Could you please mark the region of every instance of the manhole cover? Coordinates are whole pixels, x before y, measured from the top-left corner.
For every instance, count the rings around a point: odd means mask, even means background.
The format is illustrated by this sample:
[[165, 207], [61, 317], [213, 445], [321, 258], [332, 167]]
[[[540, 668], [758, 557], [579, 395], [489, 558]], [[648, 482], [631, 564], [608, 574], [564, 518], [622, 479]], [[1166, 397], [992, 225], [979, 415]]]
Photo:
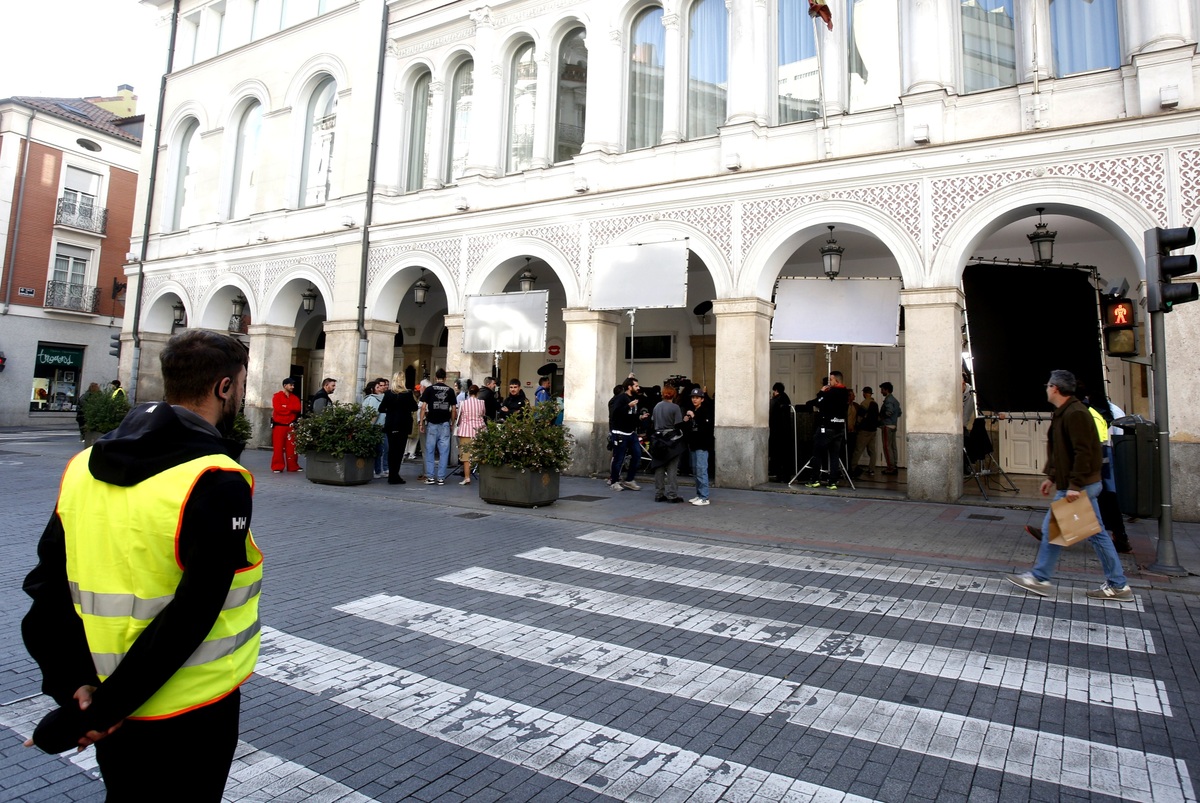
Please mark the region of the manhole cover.
[[580, 494], [572, 495], [559, 497], [560, 500], [569, 501], [592, 502], [612, 498], [605, 496], [596, 496]]
[[469, 512], [465, 513], [459, 514], [455, 517], [466, 519], [476, 519], [488, 517], [490, 514], [475, 512]]
[[966, 517], [969, 519], [992, 521], [1004, 521], [1004, 516], [981, 514], [970, 514]]

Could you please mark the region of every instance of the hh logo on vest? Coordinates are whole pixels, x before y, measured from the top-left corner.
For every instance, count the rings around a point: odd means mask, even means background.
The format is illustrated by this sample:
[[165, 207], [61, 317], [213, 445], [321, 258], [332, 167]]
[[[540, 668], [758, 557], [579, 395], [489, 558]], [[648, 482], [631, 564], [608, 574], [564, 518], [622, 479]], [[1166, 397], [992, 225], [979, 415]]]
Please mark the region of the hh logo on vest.
[[232, 530], [242, 530], [246, 529], [247, 523], [247, 517], [232, 517]]

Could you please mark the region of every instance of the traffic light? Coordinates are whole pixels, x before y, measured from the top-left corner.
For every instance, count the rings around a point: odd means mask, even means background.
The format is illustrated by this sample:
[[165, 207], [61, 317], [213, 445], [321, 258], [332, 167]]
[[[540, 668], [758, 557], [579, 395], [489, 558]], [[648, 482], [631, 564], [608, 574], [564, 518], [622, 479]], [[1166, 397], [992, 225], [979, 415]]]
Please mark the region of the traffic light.
[[1172, 284], [1173, 278], [1197, 272], [1197, 257], [1190, 255], [1171, 255], [1171, 251], [1194, 245], [1196, 241], [1196, 233], [1192, 226], [1166, 229], [1160, 228], [1149, 229], [1145, 232], [1147, 297], [1147, 307], [1150, 312], [1170, 312], [1175, 305], [1197, 300], [1200, 296], [1200, 289], [1195, 282]]
[[119, 358], [121, 354], [121, 334], [119, 331], [110, 334], [110, 347], [109, 351], [110, 355]]
[[1121, 297], [1104, 297], [1102, 303], [1104, 320], [1103, 325], [1104, 347], [1109, 357], [1130, 357], [1139, 355], [1136, 331], [1135, 303], [1129, 299]]

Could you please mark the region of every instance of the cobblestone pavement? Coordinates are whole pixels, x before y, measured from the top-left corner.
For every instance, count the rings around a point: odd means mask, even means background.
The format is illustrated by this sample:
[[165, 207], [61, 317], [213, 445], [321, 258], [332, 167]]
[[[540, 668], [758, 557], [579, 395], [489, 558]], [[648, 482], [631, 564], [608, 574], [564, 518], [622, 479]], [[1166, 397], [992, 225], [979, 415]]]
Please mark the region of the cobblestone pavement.
[[[1154, 560], [1153, 523], [1130, 525], [1136, 554], [1124, 557], [1137, 602], [1125, 605], [1088, 601], [1082, 591], [1101, 582], [1096, 559], [1088, 547], [1067, 549], [1051, 598], [1027, 596], [1004, 581], [1001, 573], [1029, 566], [1036, 546], [1020, 525], [1040, 521], [1042, 511], [714, 489], [712, 506], [655, 505], [650, 491], [612, 493], [598, 480], [566, 478], [561, 501], [541, 511], [500, 508], [480, 503], [474, 487], [416, 485], [417, 466], [405, 466], [409, 484], [332, 488], [269, 472], [267, 453], [249, 452], [245, 461], [257, 476], [253, 530], [266, 555], [263, 651], [256, 674], [243, 688], [242, 740], [225, 796], [228, 801], [461, 801], [1093, 800], [1196, 801], [1197, 742], [1200, 582], [1152, 575], [1136, 565]], [[7, 508], [0, 553], [0, 800], [103, 800], [92, 751], [53, 757], [19, 745], [49, 705], [18, 634], [27, 601], [19, 588], [56, 495], [58, 474], [79, 444], [68, 433], [0, 433], [0, 485]], [[1182, 564], [1200, 567], [1197, 526], [1176, 524]]]

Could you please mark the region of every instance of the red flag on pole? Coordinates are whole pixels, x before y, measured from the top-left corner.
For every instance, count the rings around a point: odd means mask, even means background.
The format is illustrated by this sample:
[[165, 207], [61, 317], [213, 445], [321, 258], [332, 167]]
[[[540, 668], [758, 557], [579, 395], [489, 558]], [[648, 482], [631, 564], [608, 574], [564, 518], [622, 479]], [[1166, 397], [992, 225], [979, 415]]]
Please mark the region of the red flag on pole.
[[809, 13], [810, 17], [820, 17], [827, 25], [829, 30], [832, 31], [833, 27], [830, 8], [826, 3], [819, 0], [809, 0]]

